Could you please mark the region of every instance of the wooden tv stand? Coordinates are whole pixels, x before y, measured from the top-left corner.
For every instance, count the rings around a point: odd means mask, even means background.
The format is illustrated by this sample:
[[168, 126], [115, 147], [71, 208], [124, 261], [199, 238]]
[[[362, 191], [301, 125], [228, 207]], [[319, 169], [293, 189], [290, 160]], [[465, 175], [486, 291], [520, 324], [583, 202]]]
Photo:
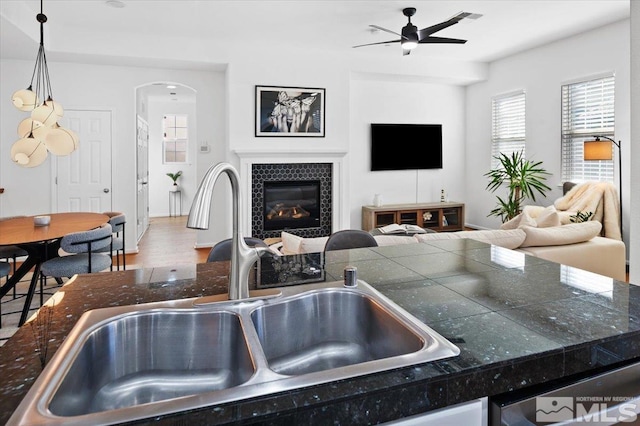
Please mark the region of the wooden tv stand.
[[430, 229], [438, 232], [449, 231], [460, 231], [464, 229], [464, 203], [450, 202], [435, 202], [431, 203], [403, 204], [384, 205], [379, 207], [371, 206], [362, 206], [362, 230], [369, 231], [376, 228], [394, 223], [401, 224], [411, 224]]

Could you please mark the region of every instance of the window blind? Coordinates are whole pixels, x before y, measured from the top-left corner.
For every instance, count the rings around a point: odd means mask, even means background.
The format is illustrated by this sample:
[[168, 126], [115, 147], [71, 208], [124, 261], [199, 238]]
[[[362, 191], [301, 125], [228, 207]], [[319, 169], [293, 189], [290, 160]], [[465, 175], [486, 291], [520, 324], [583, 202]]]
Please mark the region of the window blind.
[[614, 102], [615, 76], [607, 76], [607, 77], [578, 82], [562, 86], [562, 133], [561, 137], [562, 149], [562, 181], [582, 182], [587, 180], [604, 181], [614, 181], [614, 160], [583, 161], [583, 146], [585, 140], [594, 140], [593, 135], [607, 136], [613, 138], [615, 121]]
[[525, 126], [525, 92], [524, 90], [505, 95], [497, 96], [492, 99], [492, 158], [491, 167], [496, 169], [501, 163], [494, 157], [499, 157], [501, 153], [510, 156], [515, 152], [522, 151], [524, 156], [526, 135]]

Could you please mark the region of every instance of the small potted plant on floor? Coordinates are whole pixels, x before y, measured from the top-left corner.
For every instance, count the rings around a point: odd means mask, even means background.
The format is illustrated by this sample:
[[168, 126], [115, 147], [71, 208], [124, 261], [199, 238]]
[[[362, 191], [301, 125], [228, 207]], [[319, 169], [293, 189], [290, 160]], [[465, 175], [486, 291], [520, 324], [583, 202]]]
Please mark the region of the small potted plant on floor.
[[177, 191], [179, 187], [177, 182], [178, 178], [182, 175], [182, 171], [177, 171], [179, 172], [173, 173], [169, 172], [165, 174], [168, 176], [172, 179], [173, 183], [172, 187], [170, 189], [171, 192], [175, 192]]

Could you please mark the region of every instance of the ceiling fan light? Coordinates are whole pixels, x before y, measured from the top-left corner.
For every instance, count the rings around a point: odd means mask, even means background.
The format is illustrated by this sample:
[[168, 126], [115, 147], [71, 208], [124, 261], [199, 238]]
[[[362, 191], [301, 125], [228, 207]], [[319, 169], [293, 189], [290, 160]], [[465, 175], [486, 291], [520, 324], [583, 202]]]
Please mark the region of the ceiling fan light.
[[77, 147], [77, 143], [78, 139], [76, 133], [63, 127], [55, 125], [57, 126], [52, 129], [50, 129], [44, 139], [44, 143], [47, 149], [54, 155], [63, 156], [71, 154]]
[[28, 137], [26, 138], [22, 138], [15, 142], [11, 148], [10, 154], [13, 161], [19, 165], [28, 168], [37, 166], [43, 163], [47, 159], [48, 152], [44, 144], [39, 140], [32, 137]]
[[35, 109], [37, 105], [38, 101], [36, 93], [29, 89], [21, 89], [12, 94], [12, 102], [14, 106], [18, 109], [22, 111], [31, 111]]
[[31, 118], [36, 121], [40, 122], [47, 126], [51, 127], [57, 122], [58, 118], [53, 108], [45, 103], [34, 109], [31, 114]]
[[411, 50], [416, 48], [418, 44], [417, 41], [411, 40], [403, 40], [401, 44], [403, 49]]

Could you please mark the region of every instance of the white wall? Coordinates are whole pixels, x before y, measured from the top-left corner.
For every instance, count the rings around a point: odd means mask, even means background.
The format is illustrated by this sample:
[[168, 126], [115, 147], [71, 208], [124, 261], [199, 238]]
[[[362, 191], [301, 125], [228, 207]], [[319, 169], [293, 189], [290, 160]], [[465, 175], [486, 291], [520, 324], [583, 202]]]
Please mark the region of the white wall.
[[[381, 194], [384, 204], [427, 202], [439, 201], [441, 188], [445, 190], [451, 200], [465, 201], [464, 174], [464, 88], [458, 86], [428, 83], [379, 80], [370, 75], [355, 75], [350, 86], [350, 104], [351, 114], [349, 151], [350, 163], [350, 228], [361, 229], [361, 206], [372, 205], [374, 194]], [[443, 170], [370, 171], [370, 123], [411, 123], [443, 125]], [[407, 152], [406, 156], [425, 155], [425, 148], [416, 142], [413, 150]]]
[[[175, 173], [179, 170], [183, 172], [182, 176], [177, 180], [181, 191], [179, 195], [175, 195], [177, 204], [174, 209], [172, 199], [172, 214], [180, 215], [180, 203], [178, 199], [181, 195], [182, 214], [188, 214], [197, 186], [197, 171], [196, 164], [199, 147], [197, 131], [197, 108], [195, 102], [162, 102], [149, 96], [148, 112], [149, 121], [149, 217], [169, 216], [169, 190], [174, 182], [165, 174], [169, 172]], [[189, 137], [188, 156], [186, 164], [163, 164], [163, 143], [162, 122], [164, 114], [180, 114], [187, 115]]]
[[629, 145], [624, 143], [629, 141], [630, 115], [630, 42], [629, 21], [625, 20], [557, 42], [512, 56], [490, 64], [489, 77], [487, 81], [468, 86], [466, 98], [466, 219], [468, 224], [495, 229], [501, 224], [498, 218], [485, 216], [495, 206], [496, 196], [485, 189], [488, 181], [483, 175], [490, 169], [491, 153], [491, 100], [493, 96], [521, 89], [526, 90], [527, 126], [526, 156], [532, 160], [543, 161], [543, 165], [552, 175], [547, 181], [553, 190], [547, 194], [546, 199], [536, 199], [538, 205], [549, 205], [562, 195], [561, 188], [560, 136], [561, 132], [561, 87], [564, 83], [608, 72], [615, 72], [616, 78], [615, 101], [616, 123], [615, 138], [623, 141], [623, 199], [625, 227], [625, 241], [629, 241]]
[[[127, 216], [128, 228], [126, 247], [137, 248], [136, 234], [133, 230], [136, 216], [135, 133], [136, 112], [135, 88], [149, 82], [165, 80], [178, 81], [197, 90], [197, 111], [198, 134], [202, 137], [210, 137], [213, 143], [224, 144], [225, 121], [219, 103], [225, 100], [224, 75], [219, 71], [195, 71], [54, 62], [49, 61], [49, 69], [53, 93], [65, 108], [82, 109], [102, 108], [112, 110], [112, 136], [113, 140], [112, 159], [112, 209], [124, 212]], [[6, 190], [0, 198], [0, 215], [7, 216], [22, 214], [30, 215], [48, 211], [55, 212], [50, 189], [51, 162], [47, 161], [41, 166], [28, 169], [17, 166], [10, 159], [9, 153], [13, 141], [17, 140], [16, 129], [18, 123], [25, 117], [25, 113], [13, 108], [8, 101], [14, 91], [27, 86], [33, 69], [33, 61], [2, 59], [0, 63], [0, 74], [2, 78], [0, 91], [0, 130], [0, 183]], [[214, 149], [212, 153], [199, 156], [197, 161], [209, 163], [215, 160], [214, 155], [221, 155]]]
[[[630, 154], [628, 155], [630, 163], [635, 165], [640, 164], [640, 120], [637, 119], [640, 115], [640, 3], [636, 1], [631, 1], [631, 91], [631, 117], [636, 118], [631, 121]], [[630, 238], [627, 244], [629, 248], [629, 281], [640, 286], [640, 185], [636, 184], [640, 181], [640, 167], [635, 167], [630, 170], [630, 182], [634, 182], [634, 185], [629, 185], [631, 194], [630, 215]]]

